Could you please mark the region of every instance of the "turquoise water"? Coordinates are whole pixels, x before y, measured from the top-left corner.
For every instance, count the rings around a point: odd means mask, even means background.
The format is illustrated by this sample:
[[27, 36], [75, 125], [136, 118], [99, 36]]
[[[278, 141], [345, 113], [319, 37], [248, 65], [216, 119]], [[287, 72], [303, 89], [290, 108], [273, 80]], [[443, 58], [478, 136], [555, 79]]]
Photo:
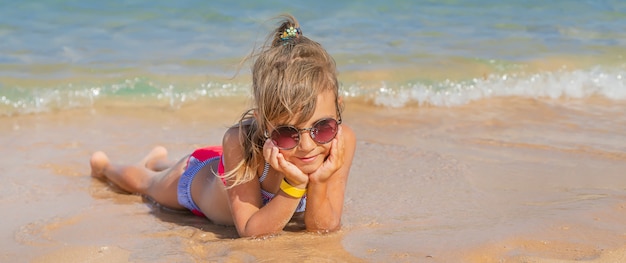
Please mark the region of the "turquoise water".
[[[0, 115], [11, 115], [90, 106], [99, 100], [145, 98], [171, 101], [172, 107], [178, 107], [188, 101], [207, 97], [246, 96], [248, 84], [245, 80], [230, 81], [226, 78], [235, 75], [237, 63], [260, 42], [275, 24], [270, 18], [287, 11], [300, 19], [305, 34], [323, 44], [337, 60], [340, 72], [347, 73], [342, 88], [346, 96], [366, 99], [376, 105], [399, 107], [413, 104], [443, 106], [460, 105], [492, 96], [559, 97], [585, 97], [599, 95], [614, 100], [626, 100], [626, 62], [622, 54], [626, 54], [626, 2], [617, 0], [595, 1], [480, 1], [327, 1], [304, 2], [282, 1], [90, 1], [51, 0], [47, 1], [0, 1]], [[390, 74], [375, 80], [362, 81], [348, 73], [371, 72], [393, 72], [406, 68], [402, 74]], [[554, 66], [530, 70], [534, 64], [549, 64]], [[471, 71], [480, 67], [488, 69], [482, 73]], [[432, 68], [437, 74], [422, 70]]]

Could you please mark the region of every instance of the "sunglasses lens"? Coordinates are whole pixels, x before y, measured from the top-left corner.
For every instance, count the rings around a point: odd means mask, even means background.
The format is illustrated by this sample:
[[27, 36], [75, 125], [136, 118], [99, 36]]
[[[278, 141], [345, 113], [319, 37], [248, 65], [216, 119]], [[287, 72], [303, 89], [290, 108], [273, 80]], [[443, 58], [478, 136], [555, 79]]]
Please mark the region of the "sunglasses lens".
[[312, 133], [313, 138], [317, 143], [324, 144], [329, 142], [333, 140], [337, 133], [337, 128], [338, 124], [336, 120], [332, 119], [325, 119], [318, 122], [313, 126]]
[[323, 119], [314, 124], [312, 128], [300, 130], [292, 126], [281, 126], [276, 128], [271, 134], [271, 139], [275, 145], [279, 148], [288, 150], [294, 148], [299, 144], [300, 136], [300, 131], [309, 130], [311, 137], [316, 143], [325, 144], [333, 140], [336, 136], [339, 123], [333, 119]]
[[277, 147], [284, 149], [290, 149], [296, 147], [299, 142], [299, 131], [293, 127], [285, 126], [281, 126], [283, 127], [279, 127], [272, 132], [271, 137], [272, 140]]

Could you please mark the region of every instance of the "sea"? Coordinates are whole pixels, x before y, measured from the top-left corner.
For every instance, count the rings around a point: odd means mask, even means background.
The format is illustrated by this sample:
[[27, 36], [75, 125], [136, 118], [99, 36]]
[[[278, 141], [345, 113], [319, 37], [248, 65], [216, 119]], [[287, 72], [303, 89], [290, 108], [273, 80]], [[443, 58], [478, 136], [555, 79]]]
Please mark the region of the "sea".
[[626, 20], [626, 2], [614, 0], [564, 1], [486, 1], [472, 0], [420, 1], [320, 1], [310, 2], [278, 1], [95, 1], [46, 0], [42, 1], [2, 1], [0, 15], [0, 115], [7, 116], [92, 107], [96, 103], [109, 100], [147, 100], [166, 101], [174, 109], [191, 101], [209, 97], [248, 96], [250, 81], [231, 79], [249, 73], [249, 67], [239, 65], [243, 58], [264, 41], [267, 34], [277, 23], [272, 18], [284, 13], [294, 14], [300, 21], [304, 34], [322, 44], [337, 61], [344, 97], [359, 99], [381, 107], [404, 107], [408, 105], [450, 107], [494, 97], [550, 98], [582, 98], [598, 96], [613, 100], [626, 100], [625, 74]]
[[[626, 1], [612, 0], [551, 1], [435, 0], [257, 1], [143, 0], [113, 1], [72, 0], [0, 1], [0, 180], [0, 261], [5, 262], [563, 262], [623, 262], [626, 258], [626, 35]], [[89, 176], [89, 155], [103, 149], [115, 163], [133, 163], [158, 144], [166, 147], [175, 161], [197, 147], [221, 143], [223, 133], [250, 105], [250, 62], [243, 59], [262, 44], [277, 24], [276, 16], [288, 13], [298, 18], [304, 35], [320, 43], [335, 58], [345, 110], [343, 125], [352, 127], [357, 137], [357, 147], [346, 192], [341, 231], [325, 234], [289, 230], [277, 236], [256, 239], [238, 238], [233, 227], [215, 225], [205, 219], [166, 210], [141, 196], [131, 195]]]

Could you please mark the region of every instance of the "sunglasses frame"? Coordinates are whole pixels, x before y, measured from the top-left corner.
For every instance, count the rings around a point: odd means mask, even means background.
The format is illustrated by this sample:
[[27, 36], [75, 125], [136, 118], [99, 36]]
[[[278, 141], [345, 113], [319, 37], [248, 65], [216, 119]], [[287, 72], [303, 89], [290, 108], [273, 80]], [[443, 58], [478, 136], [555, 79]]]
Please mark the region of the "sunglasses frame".
[[342, 119], [340, 115], [338, 119], [332, 118], [324, 118], [317, 121], [309, 128], [298, 128], [292, 125], [280, 125], [274, 128], [270, 134], [266, 131], [264, 132], [264, 136], [269, 139], [271, 139], [271, 134], [278, 129], [285, 127], [290, 128], [297, 131], [298, 137], [296, 143], [293, 147], [288, 148], [284, 148], [276, 145], [279, 149], [286, 150], [290, 150], [298, 146], [300, 142], [301, 138], [301, 133], [308, 130], [310, 137], [311, 135], [312, 140], [318, 144], [325, 144], [330, 142], [336, 137], [337, 133], [336, 131], [334, 135], [329, 141], [323, 142], [319, 142], [315, 140], [315, 136], [312, 132], [316, 129], [315, 126], [320, 123], [324, 121], [332, 120], [336, 122], [338, 128], [342, 123]]

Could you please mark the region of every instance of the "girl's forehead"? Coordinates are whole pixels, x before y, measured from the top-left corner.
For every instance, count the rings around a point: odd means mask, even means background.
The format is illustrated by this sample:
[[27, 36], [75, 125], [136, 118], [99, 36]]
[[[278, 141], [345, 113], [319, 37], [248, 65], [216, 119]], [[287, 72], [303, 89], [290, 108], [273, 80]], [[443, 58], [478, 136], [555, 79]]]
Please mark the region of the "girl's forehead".
[[317, 97], [317, 107], [320, 107], [320, 103], [321, 104], [327, 104], [325, 105], [321, 105], [321, 106], [330, 107], [335, 107], [336, 105], [336, 101], [337, 99], [335, 93], [331, 90], [326, 90], [326, 91], [319, 93]]
[[314, 111], [306, 115], [311, 115], [303, 121], [298, 121], [304, 118], [300, 115], [305, 113], [300, 110], [294, 110], [292, 115], [286, 115], [281, 117], [274, 120], [270, 120], [269, 126], [272, 127], [283, 125], [303, 126], [304, 125], [311, 124], [319, 120], [326, 118], [333, 117], [337, 117], [336, 115], [338, 110], [335, 96], [332, 91], [323, 92], [317, 95]]

